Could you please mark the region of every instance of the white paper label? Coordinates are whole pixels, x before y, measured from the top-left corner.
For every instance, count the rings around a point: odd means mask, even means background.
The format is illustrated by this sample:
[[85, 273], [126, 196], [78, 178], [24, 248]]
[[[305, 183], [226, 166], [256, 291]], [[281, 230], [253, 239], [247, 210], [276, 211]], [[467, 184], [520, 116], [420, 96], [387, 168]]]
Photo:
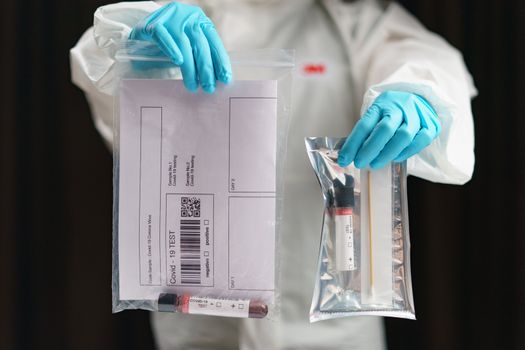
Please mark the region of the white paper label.
[[362, 169], [361, 176], [361, 253], [361, 300], [363, 305], [371, 304], [376, 305], [382, 305], [386, 308], [392, 307], [393, 297], [393, 274], [392, 263], [393, 259], [392, 252], [393, 246], [392, 231], [392, 167], [391, 163], [383, 168], [370, 172]]
[[336, 238], [335, 242], [336, 248], [336, 269], [339, 271], [351, 271], [356, 270], [355, 256], [354, 251], [354, 241], [353, 218], [352, 214], [335, 215], [335, 220]]
[[233, 299], [254, 298], [268, 302], [273, 301], [275, 274], [275, 213], [277, 114], [277, 81], [237, 81], [227, 86], [218, 86], [215, 94], [189, 93], [180, 80], [124, 80], [120, 84], [119, 175], [119, 188], [118, 255], [120, 300], [150, 300], [160, 293], [167, 293], [191, 295], [226, 296]]
[[218, 299], [195, 297], [190, 297], [188, 303], [188, 314], [199, 314], [217, 316], [231, 317], [248, 318], [249, 314], [249, 300], [234, 300]]

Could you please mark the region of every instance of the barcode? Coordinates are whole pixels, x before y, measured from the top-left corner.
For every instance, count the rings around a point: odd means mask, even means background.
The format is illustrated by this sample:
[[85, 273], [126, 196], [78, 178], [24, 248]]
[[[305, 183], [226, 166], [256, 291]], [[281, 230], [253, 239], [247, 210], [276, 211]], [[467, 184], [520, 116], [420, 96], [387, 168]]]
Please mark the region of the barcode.
[[180, 234], [181, 264], [181, 284], [201, 284], [201, 253], [200, 220], [184, 220], [180, 219]]

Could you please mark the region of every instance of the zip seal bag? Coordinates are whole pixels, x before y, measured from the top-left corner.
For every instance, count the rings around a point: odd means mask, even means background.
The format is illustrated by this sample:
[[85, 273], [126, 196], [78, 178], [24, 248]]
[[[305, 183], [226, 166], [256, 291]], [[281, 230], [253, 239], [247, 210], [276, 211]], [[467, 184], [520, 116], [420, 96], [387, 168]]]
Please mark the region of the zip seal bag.
[[369, 315], [415, 319], [415, 313], [410, 268], [410, 243], [409, 238], [406, 181], [406, 162], [389, 164], [382, 169], [373, 171], [356, 169], [352, 164], [342, 169], [337, 163], [339, 151], [344, 143], [345, 138], [312, 137], [305, 139], [308, 155], [321, 186], [325, 205], [318, 264], [318, 269], [310, 313], [310, 322], [340, 317], [350, 316]]
[[115, 96], [114, 159], [113, 270], [113, 312], [131, 309], [235, 317], [274, 318], [279, 306], [278, 270], [279, 235], [282, 209], [282, 172], [289, 121], [292, 69], [294, 65], [294, 52], [286, 50], [257, 50], [230, 53], [234, 80], [230, 85], [218, 84], [215, 94], [188, 92], [183, 86], [180, 70], [152, 43], [127, 40], [116, 53], [117, 90]]

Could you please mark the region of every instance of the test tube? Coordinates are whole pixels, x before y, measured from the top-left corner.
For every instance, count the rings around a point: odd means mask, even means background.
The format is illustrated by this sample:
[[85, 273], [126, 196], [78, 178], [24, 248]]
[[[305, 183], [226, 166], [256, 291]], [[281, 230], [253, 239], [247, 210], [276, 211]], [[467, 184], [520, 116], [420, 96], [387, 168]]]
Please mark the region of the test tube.
[[183, 294], [179, 295], [170, 293], [161, 293], [158, 298], [158, 311], [165, 312], [176, 312], [188, 314], [197, 314], [232, 317], [247, 318], [264, 318], [268, 313], [268, 306], [264, 303], [260, 301], [247, 299], [231, 299], [215, 298], [194, 296], [187, 294]]
[[355, 183], [354, 178], [348, 174], [344, 174], [344, 183], [337, 178], [333, 181], [334, 191], [334, 198], [335, 244], [335, 264], [336, 270], [341, 272], [348, 271], [353, 271], [357, 270], [354, 235], [353, 211], [355, 204], [354, 189]]

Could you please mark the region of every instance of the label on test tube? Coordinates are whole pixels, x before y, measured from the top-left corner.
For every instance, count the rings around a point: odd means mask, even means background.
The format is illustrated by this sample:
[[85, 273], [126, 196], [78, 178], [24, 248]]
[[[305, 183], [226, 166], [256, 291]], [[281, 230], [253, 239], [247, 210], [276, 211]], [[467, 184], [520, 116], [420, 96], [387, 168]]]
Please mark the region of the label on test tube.
[[336, 208], [335, 212], [336, 242], [335, 246], [337, 250], [336, 255], [336, 269], [339, 271], [352, 271], [357, 269], [354, 253], [354, 237], [352, 208]]
[[242, 299], [240, 300], [215, 299], [211, 298], [206, 298], [194, 296], [190, 296], [184, 295], [182, 302], [182, 309], [184, 313], [195, 314], [230, 317], [247, 318], [249, 317], [249, 311], [250, 301]]

